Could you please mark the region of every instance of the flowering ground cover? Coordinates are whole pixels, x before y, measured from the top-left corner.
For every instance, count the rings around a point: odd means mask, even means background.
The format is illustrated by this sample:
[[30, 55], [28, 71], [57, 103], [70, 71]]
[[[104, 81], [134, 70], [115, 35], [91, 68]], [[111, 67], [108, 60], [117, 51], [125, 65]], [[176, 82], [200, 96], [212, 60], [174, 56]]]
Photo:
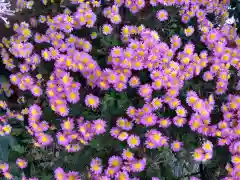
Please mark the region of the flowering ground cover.
[[3, 37], [1, 45], [1, 63], [4, 67], [4, 73], [0, 77], [1, 88], [0, 101], [0, 174], [2, 179], [31, 180], [148, 180], [240, 180], [240, 93], [238, 87], [240, 64], [240, 38], [237, 31], [236, 23], [228, 24], [230, 0], [149, 0], [120, 0], [98, 1], [72, 0], [68, 3], [40, 1], [35, 4], [31, 1], [17, 0], [17, 6], [20, 11], [35, 12], [42, 8], [41, 14], [36, 14], [27, 21], [9, 24], [14, 33], [9, 37]]

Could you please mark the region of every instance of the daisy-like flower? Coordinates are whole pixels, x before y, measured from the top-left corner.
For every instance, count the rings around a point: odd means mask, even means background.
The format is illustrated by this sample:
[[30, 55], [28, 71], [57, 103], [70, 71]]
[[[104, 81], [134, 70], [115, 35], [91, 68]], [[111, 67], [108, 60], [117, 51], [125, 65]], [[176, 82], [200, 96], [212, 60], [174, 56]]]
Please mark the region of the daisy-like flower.
[[128, 145], [132, 148], [136, 147], [140, 145], [140, 140], [139, 136], [134, 135], [130, 135], [127, 140]]
[[93, 108], [97, 108], [99, 106], [100, 102], [99, 98], [98, 97], [91, 94], [88, 94], [85, 98], [85, 102], [86, 106]]
[[110, 167], [109, 167], [105, 170], [105, 174], [109, 177], [112, 177], [113, 178], [116, 173], [118, 170], [118, 169]]
[[106, 132], [106, 128], [107, 124], [106, 126], [106, 121], [105, 121], [101, 119], [98, 119], [94, 121], [93, 124], [94, 133], [98, 135], [103, 133]]
[[13, 175], [8, 172], [4, 172], [3, 175], [6, 179], [13, 179]]
[[154, 98], [151, 103], [151, 104], [153, 108], [153, 110], [156, 110], [162, 107], [162, 100], [159, 98]]
[[0, 164], [0, 170], [3, 172], [7, 172], [9, 168], [9, 165], [7, 163], [4, 163]]
[[65, 180], [66, 176], [66, 175], [63, 169], [59, 167], [57, 168], [56, 168], [54, 172], [54, 176], [56, 180]]
[[110, 53], [112, 57], [121, 57], [123, 53], [123, 49], [117, 46], [113, 47], [114, 48], [110, 51], [112, 52]]
[[4, 135], [9, 135], [11, 133], [12, 127], [8, 124], [7, 124], [3, 126], [2, 129], [4, 133]]
[[38, 97], [42, 95], [42, 90], [39, 86], [35, 85], [34, 86], [30, 88], [30, 89], [32, 93], [35, 97]]
[[58, 132], [56, 136], [57, 138], [58, 144], [61, 145], [65, 146], [68, 145], [69, 141], [67, 137], [63, 134], [59, 132]]
[[168, 19], [168, 14], [166, 10], [159, 10], [156, 15], [157, 19], [160, 21], [164, 21]]
[[27, 167], [27, 163], [28, 164], [26, 160], [19, 158], [16, 160], [16, 164], [17, 164], [19, 168], [23, 169]]
[[210, 31], [207, 35], [207, 40], [211, 43], [212, 43], [216, 42], [219, 38], [219, 32], [217, 30], [214, 30]]
[[121, 130], [119, 128], [115, 127], [113, 127], [112, 129], [111, 127], [110, 133], [112, 137], [117, 138], [118, 138], [119, 133], [120, 135]]
[[145, 114], [140, 120], [141, 124], [142, 124], [148, 127], [150, 126], [154, 126], [157, 122], [157, 116], [153, 113], [149, 113], [151, 114]]
[[130, 178], [129, 179], [129, 174], [125, 171], [119, 171], [116, 175], [116, 180], [129, 180]]
[[116, 137], [121, 141], [123, 141], [127, 139], [128, 137], [128, 133], [126, 132], [123, 132], [119, 133], [120, 134]]
[[146, 85], [141, 85], [139, 88], [138, 92], [140, 96], [144, 97], [148, 97], [152, 95], [152, 91], [153, 91], [150, 85], [148, 84], [144, 84]]
[[213, 153], [212, 152], [208, 152], [204, 154], [204, 157], [202, 161], [204, 162], [212, 159]]
[[129, 85], [134, 88], [138, 87], [140, 84], [140, 79], [136, 76], [132, 76], [129, 81]]
[[96, 39], [97, 37], [97, 32], [92, 32], [90, 36], [91, 36], [91, 39]]
[[68, 180], [81, 180], [81, 179], [78, 172], [72, 171], [71, 171], [67, 173], [66, 176]]
[[204, 82], [205, 81], [209, 81], [213, 80], [214, 77], [212, 72], [208, 71], [206, 72], [204, 72], [203, 77]]
[[99, 158], [96, 158], [92, 159], [92, 160], [90, 164], [90, 167], [91, 171], [95, 174], [101, 174], [102, 170], [102, 160]]
[[128, 120], [124, 118], [120, 117], [122, 118], [118, 118], [117, 121], [117, 123], [116, 123], [118, 127], [123, 129], [125, 127], [126, 123]]
[[75, 104], [76, 103], [80, 100], [80, 96], [78, 92], [72, 91], [71, 91], [67, 93], [67, 100], [71, 103]]
[[176, 110], [177, 115], [181, 117], [186, 117], [187, 113], [187, 112], [184, 107], [180, 106], [178, 106]]
[[204, 150], [202, 148], [198, 148], [194, 150], [193, 155], [194, 160], [199, 162], [203, 160], [204, 156]]
[[184, 123], [185, 125], [187, 120], [186, 119], [186, 118], [181, 117], [177, 116], [173, 118], [173, 124], [177, 126], [178, 127], [183, 127]]
[[203, 143], [202, 148], [205, 152], [209, 152], [212, 153], [213, 149], [213, 145], [211, 141], [207, 141]]
[[122, 163], [122, 158], [118, 156], [113, 156], [109, 158], [108, 163], [110, 167], [116, 168], [120, 168], [120, 167]]
[[131, 106], [129, 106], [127, 110], [127, 114], [130, 118], [134, 118], [136, 115], [137, 111], [135, 107]]
[[68, 119], [63, 121], [61, 124], [61, 126], [62, 130], [70, 132], [73, 130], [74, 126], [74, 124], [73, 119], [68, 118]]
[[123, 159], [126, 160], [130, 161], [134, 159], [134, 154], [128, 149], [124, 149], [122, 155]]
[[56, 106], [56, 113], [57, 113], [62, 116], [65, 117], [68, 115], [69, 111], [68, 107], [64, 104]]
[[117, 73], [116, 73], [112, 71], [110, 73], [109, 71], [108, 78], [108, 82], [111, 83], [117, 83], [119, 81], [119, 77], [118, 77]]
[[159, 119], [159, 127], [166, 128], [167, 128], [171, 125], [171, 121], [167, 118], [163, 118]]
[[131, 163], [131, 171], [134, 172], [142, 172], [145, 168], [146, 164], [146, 160], [144, 157], [143, 159], [134, 161]]
[[187, 37], [191, 36], [194, 32], [194, 27], [192, 26], [188, 26], [185, 30], [184, 28], [184, 32]]
[[111, 25], [109, 24], [104, 24], [102, 28], [102, 31], [104, 35], [108, 35], [111, 34], [113, 29]]
[[170, 38], [171, 46], [174, 50], [176, 50], [181, 47], [182, 43], [181, 39], [178, 35], [174, 35]]
[[44, 59], [44, 60], [49, 61], [51, 60], [51, 56], [50, 52], [46, 49], [44, 50], [42, 50], [41, 54]]
[[175, 152], [179, 152], [181, 149], [183, 145], [183, 143], [178, 141], [173, 141], [171, 144], [171, 149]]
[[114, 14], [116, 15], [112, 15], [110, 20], [111, 22], [111, 23], [115, 24], [119, 24], [121, 21], [122, 20], [120, 15], [118, 14]]
[[51, 144], [53, 140], [51, 136], [43, 133], [39, 133], [38, 135], [37, 133], [37, 137], [38, 143], [42, 146], [47, 146]]

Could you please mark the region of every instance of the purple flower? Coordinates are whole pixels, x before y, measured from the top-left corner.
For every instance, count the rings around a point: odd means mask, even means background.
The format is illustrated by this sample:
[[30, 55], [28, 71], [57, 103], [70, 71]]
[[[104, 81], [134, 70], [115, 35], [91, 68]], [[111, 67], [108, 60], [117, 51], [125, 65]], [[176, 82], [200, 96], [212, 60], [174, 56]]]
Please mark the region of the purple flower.
[[143, 116], [140, 120], [141, 124], [142, 124], [148, 127], [150, 126], [154, 126], [157, 122], [157, 116], [153, 113], [149, 113], [151, 114], [147, 114]]
[[94, 174], [101, 174], [102, 170], [102, 160], [99, 158], [96, 158], [92, 159], [92, 160], [90, 164], [91, 170]]
[[132, 148], [136, 147], [140, 145], [140, 140], [139, 136], [134, 135], [130, 135], [127, 140], [128, 145]]
[[171, 149], [175, 152], [179, 152], [181, 149], [183, 145], [183, 143], [178, 141], [173, 141], [171, 144]]
[[168, 19], [168, 14], [166, 10], [159, 10], [156, 15], [157, 19], [160, 21], [164, 21]]
[[120, 169], [120, 168], [122, 164], [122, 158], [118, 156], [113, 156], [109, 158], [108, 162], [109, 166], [115, 168]]
[[142, 158], [144, 159], [138, 160], [131, 162], [131, 171], [134, 172], [141, 172], [145, 169], [146, 163], [146, 158]]
[[93, 125], [94, 133], [98, 135], [103, 133], [106, 132], [106, 128], [107, 124], [106, 126], [106, 121], [105, 121], [101, 119], [96, 119], [98, 120], [94, 120]]
[[100, 102], [100, 101], [98, 97], [91, 94], [88, 94], [85, 98], [85, 102], [86, 106], [94, 108], [97, 108], [99, 106]]

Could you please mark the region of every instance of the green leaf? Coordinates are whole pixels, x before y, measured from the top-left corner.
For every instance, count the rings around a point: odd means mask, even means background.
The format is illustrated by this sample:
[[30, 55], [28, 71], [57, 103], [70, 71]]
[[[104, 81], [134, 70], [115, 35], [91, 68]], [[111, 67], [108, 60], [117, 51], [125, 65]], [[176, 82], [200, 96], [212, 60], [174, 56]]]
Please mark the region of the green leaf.
[[79, 101], [78, 103], [74, 104], [70, 104], [70, 109], [69, 107], [70, 110], [69, 115], [74, 116], [81, 116], [84, 109], [84, 108]]
[[0, 75], [0, 87], [3, 87], [5, 85], [9, 85], [9, 81], [8, 80], [4, 75]]
[[10, 136], [1, 136], [0, 139], [0, 160], [6, 162], [8, 159], [9, 150], [10, 140]]
[[15, 145], [17, 146], [13, 146], [12, 148], [14, 151], [20, 153], [18, 154], [23, 154], [25, 151], [24, 147], [20, 145]]

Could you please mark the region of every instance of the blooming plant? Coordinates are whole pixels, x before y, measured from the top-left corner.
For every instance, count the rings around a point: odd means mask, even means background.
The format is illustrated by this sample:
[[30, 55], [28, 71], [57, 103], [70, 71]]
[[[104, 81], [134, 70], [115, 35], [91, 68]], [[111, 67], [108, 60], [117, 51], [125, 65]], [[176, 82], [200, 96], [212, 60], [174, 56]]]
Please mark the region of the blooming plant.
[[[240, 69], [240, 38], [235, 24], [227, 24], [229, 0], [203, 0], [199, 1], [183, 0], [122, 0], [100, 1], [71, 0], [67, 7], [59, 6], [56, 12], [41, 15], [26, 22], [13, 23], [13, 36], [2, 38], [1, 51], [2, 63], [10, 75], [1, 86], [0, 115], [0, 143], [4, 145], [0, 153], [0, 173], [5, 179], [40, 180], [79, 180], [83, 179], [98, 180], [158, 180], [162, 179], [173, 180], [177, 179], [206, 180], [240, 180], [240, 118], [240, 95], [237, 89], [237, 73]], [[28, 7], [25, 1], [19, 0], [17, 6], [35, 8], [33, 1], [28, 2]], [[43, 5], [47, 7], [48, 1], [42, 1]]]

